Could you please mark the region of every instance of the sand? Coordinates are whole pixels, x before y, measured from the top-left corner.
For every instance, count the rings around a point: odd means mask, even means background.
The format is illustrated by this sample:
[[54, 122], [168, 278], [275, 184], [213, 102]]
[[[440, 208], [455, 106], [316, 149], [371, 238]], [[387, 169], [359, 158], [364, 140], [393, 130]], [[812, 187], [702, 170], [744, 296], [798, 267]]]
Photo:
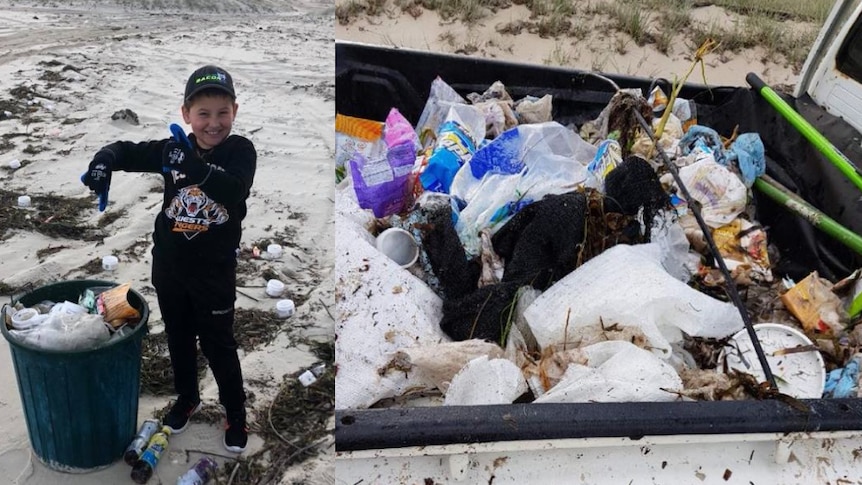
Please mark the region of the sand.
[[[603, 15], [577, 16], [571, 20], [589, 30], [585, 39], [543, 37], [525, 30], [515, 35], [498, 33], [498, 27], [530, 18], [531, 14], [525, 5], [514, 5], [497, 11], [471, 25], [454, 20], [441, 18], [437, 12], [416, 7], [417, 18], [390, 4], [382, 15], [371, 17], [361, 13], [346, 25], [336, 22], [335, 39], [389, 46], [459, 54], [544, 65], [563, 66], [606, 73], [673, 79], [674, 75], [681, 76], [691, 67], [693, 51], [690, 40], [680, 35], [675, 36], [667, 54], [660, 53], [653, 44], [638, 46], [630, 37], [611, 28], [609, 19]], [[716, 52], [706, 58], [706, 84], [717, 86], [746, 86], [745, 75], [754, 72], [770, 85], [787, 88], [796, 84], [797, 73], [780, 56], [774, 57], [759, 47], [738, 52]], [[691, 19], [705, 25], [715, 24], [726, 28], [741, 21], [741, 16], [717, 6], [691, 8]], [[703, 83], [699, 70], [689, 78], [691, 82]], [[658, 19], [650, 21], [651, 29], [659, 29]], [[820, 27], [800, 23], [795, 29]], [[351, 0], [337, 0], [339, 5]]]
[[[258, 167], [244, 225], [243, 245], [250, 248], [255, 242], [275, 238], [286, 241], [284, 255], [276, 261], [257, 262], [244, 277], [236, 307], [273, 311], [275, 300], [265, 295], [263, 269], [275, 270], [291, 294], [304, 300], [277, 339], [260, 350], [240, 354], [247, 388], [256, 395], [255, 408], [271, 401], [284, 375], [296, 373], [316, 361], [308, 347], [294, 343], [299, 337], [324, 341], [334, 338], [329, 308], [333, 300], [331, 269], [333, 202], [332, 161], [334, 154], [333, 12], [325, 3], [236, 0], [212, 5], [192, 0], [137, 2], [118, 0], [114, 2], [30, 2], [0, 7], [0, 100], [11, 102], [29, 113], [0, 114], [0, 134], [12, 144], [0, 148], [0, 187], [20, 195], [51, 195], [93, 201], [81, 218], [93, 226], [101, 220], [94, 199], [78, 179], [98, 147], [117, 140], [141, 141], [168, 137], [168, 124], [182, 121], [179, 110], [185, 79], [197, 66], [216, 62], [233, 74], [240, 106], [233, 132], [251, 138], [258, 151]], [[150, 280], [151, 230], [162, 197], [160, 175], [116, 173], [113, 179], [107, 213], [120, 216], [103, 228], [107, 236], [100, 241], [53, 238], [31, 231], [11, 230], [0, 245], [0, 282], [13, 288], [87, 277], [130, 283], [145, 296], [151, 310], [150, 332], [162, 332], [161, 317]], [[44, 467], [32, 455], [9, 351], [0, 347], [0, 413], [0, 484], [129, 484], [129, 468], [120, 461], [107, 469], [84, 475], [61, 474]], [[233, 461], [222, 445], [222, 426], [193, 423], [185, 433], [174, 438], [151, 483], [171, 483], [204, 453], [215, 453], [220, 464]], [[324, 453], [287, 471], [281, 483], [331, 483], [331, 440], [321, 445]], [[88, 272], [83, 265], [112, 253], [121, 260], [115, 273]], [[167, 403], [169, 398], [142, 395], [138, 419], [146, 419]], [[209, 373], [202, 383], [204, 401], [217, 401], [217, 388]], [[139, 125], [111, 116], [124, 108], [137, 114]], [[256, 452], [264, 443], [253, 433], [246, 455]], [[9, 92], [22, 85], [37, 95], [14, 96]], [[17, 158], [24, 165], [11, 171], [7, 164]]]

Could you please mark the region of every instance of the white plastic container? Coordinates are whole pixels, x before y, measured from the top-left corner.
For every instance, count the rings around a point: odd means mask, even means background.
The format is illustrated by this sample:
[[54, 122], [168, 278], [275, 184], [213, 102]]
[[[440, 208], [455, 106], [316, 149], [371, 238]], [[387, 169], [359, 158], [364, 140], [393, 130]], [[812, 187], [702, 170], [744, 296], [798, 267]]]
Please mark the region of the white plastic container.
[[280, 280], [272, 279], [267, 282], [266, 289], [266, 294], [271, 297], [277, 298], [281, 296], [285, 289], [285, 285]]
[[9, 168], [15, 170], [16, 170], [21, 167], [21, 162], [17, 159], [12, 159], [8, 164]]
[[17, 203], [19, 207], [30, 207], [31, 203], [31, 199], [30, 196], [24, 195], [23, 196], [19, 196], [17, 200]]
[[276, 304], [276, 313], [278, 317], [283, 319], [291, 317], [295, 312], [295, 305], [293, 301], [289, 299], [279, 300]]
[[[817, 350], [792, 353], [792, 349], [814, 345], [801, 331], [786, 325], [771, 323], [754, 324], [755, 330], [780, 392], [801, 399], [821, 399], [824, 390], [826, 374], [823, 358]], [[753, 375], [761, 382], [765, 380], [765, 375], [760, 364], [747, 330], [743, 329], [731, 338], [720, 353], [717, 367], [720, 372], [725, 361], [729, 370], [734, 369]]]
[[12, 326], [16, 329], [21, 330], [31, 328], [41, 322], [38, 310], [31, 308], [25, 308], [12, 313]]
[[118, 262], [119, 262], [117, 257], [112, 255], [107, 256], [103, 257], [102, 262], [102, 266], [105, 271], [112, 271], [116, 270], [118, 266]]
[[269, 244], [266, 251], [269, 259], [276, 259], [282, 256], [283, 252], [282, 246], [277, 244]]
[[419, 248], [413, 236], [406, 230], [399, 228], [389, 228], [378, 235], [376, 239], [376, 248], [402, 267], [407, 268], [411, 266], [417, 261], [419, 254]]
[[52, 307], [49, 313], [54, 314], [81, 315], [88, 313], [86, 308], [76, 303], [67, 300], [56, 304]]

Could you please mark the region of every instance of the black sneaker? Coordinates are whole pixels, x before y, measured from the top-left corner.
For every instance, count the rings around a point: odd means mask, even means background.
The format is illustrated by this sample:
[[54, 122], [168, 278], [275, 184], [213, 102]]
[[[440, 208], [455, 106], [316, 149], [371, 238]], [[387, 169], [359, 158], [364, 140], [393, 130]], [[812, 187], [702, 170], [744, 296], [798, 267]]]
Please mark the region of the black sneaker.
[[227, 450], [234, 453], [242, 453], [246, 447], [248, 439], [248, 428], [246, 422], [245, 410], [239, 413], [227, 413], [224, 438], [224, 445]]
[[178, 434], [184, 431], [188, 425], [190, 417], [201, 408], [201, 401], [188, 399], [182, 396], [179, 396], [163, 420], [163, 425], [171, 429], [172, 434]]

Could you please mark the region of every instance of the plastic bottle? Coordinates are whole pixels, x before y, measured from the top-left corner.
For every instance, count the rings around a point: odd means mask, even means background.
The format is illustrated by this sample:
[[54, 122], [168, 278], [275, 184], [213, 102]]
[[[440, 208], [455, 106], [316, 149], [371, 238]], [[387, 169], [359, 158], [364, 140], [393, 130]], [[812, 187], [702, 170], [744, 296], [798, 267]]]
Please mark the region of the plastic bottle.
[[147, 447], [152, 437], [159, 428], [159, 423], [157, 420], [149, 419], [143, 422], [138, 433], [125, 451], [123, 457], [125, 462], [130, 466], [134, 466], [141, 456]]
[[208, 457], [202, 457], [198, 462], [185, 473], [177, 479], [177, 485], [204, 485], [210, 481], [215, 475], [218, 466], [215, 461]]
[[155, 433], [151, 438], [146, 449], [134, 466], [131, 473], [131, 477], [134, 482], [140, 484], [145, 484], [152, 476], [162, 454], [168, 448], [168, 438], [171, 433], [170, 428], [163, 426], [160, 432]]

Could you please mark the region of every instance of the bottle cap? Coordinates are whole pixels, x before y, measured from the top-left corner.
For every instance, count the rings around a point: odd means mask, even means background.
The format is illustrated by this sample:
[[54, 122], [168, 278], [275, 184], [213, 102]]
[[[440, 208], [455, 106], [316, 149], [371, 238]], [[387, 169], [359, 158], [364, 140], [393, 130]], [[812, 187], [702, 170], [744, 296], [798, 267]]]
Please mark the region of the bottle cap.
[[295, 305], [293, 301], [289, 299], [279, 300], [276, 304], [276, 312], [279, 318], [288, 318], [292, 316], [295, 312]]
[[278, 244], [269, 244], [267, 247], [267, 253], [270, 259], [273, 259], [281, 257], [283, 250], [282, 246]]
[[111, 255], [103, 257], [102, 262], [102, 266], [104, 270], [109, 271], [115, 271], [118, 266], [118, 257]]
[[286, 286], [280, 280], [272, 279], [267, 282], [266, 288], [266, 292], [268, 296], [274, 297], [278, 297], [282, 295]]
[[21, 166], [21, 162], [17, 159], [12, 159], [8, 164], [9, 167], [14, 170], [20, 168]]
[[17, 203], [19, 207], [29, 207], [31, 204], [31, 200], [30, 196], [24, 195], [23, 196], [19, 196], [17, 199]]

